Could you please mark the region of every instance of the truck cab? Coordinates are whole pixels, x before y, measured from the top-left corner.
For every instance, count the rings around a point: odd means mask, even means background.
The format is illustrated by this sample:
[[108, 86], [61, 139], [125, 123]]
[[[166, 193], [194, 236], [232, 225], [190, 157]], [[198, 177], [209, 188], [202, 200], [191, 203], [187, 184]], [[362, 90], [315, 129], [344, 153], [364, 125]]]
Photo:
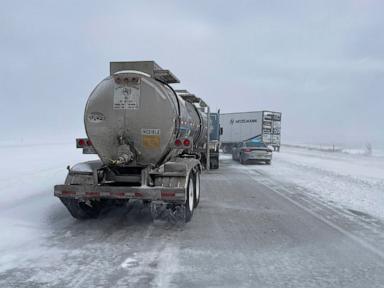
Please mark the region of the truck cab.
[[222, 130], [220, 127], [220, 111], [216, 112], [218, 113], [210, 113], [210, 125], [209, 142], [210, 164], [210, 168], [213, 169], [218, 169], [219, 167], [219, 159], [220, 137], [221, 133], [222, 135]]

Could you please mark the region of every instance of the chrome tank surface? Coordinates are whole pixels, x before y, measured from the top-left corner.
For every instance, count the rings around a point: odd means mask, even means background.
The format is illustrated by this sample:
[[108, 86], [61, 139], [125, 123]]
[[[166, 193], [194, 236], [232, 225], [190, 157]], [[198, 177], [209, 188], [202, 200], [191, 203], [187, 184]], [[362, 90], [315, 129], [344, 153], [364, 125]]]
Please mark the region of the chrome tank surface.
[[173, 144], [176, 138], [187, 137], [193, 138], [195, 149], [200, 149], [206, 144], [206, 117], [190, 103], [185, 101], [180, 97], [167, 85], [153, 78], [149, 75], [138, 71], [120, 71], [106, 78], [98, 84], [89, 97], [85, 109], [84, 119], [87, 135], [103, 163], [107, 165], [112, 164], [127, 166], [144, 166], [161, 164], [165, 160], [182, 152], [182, 149], [175, 149]]

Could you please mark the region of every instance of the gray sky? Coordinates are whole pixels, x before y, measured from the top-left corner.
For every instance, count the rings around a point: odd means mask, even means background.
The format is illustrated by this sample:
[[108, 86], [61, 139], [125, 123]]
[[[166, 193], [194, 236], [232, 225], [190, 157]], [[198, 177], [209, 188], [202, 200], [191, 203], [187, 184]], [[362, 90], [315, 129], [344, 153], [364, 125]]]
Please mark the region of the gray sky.
[[384, 143], [383, 115], [384, 103], [384, 1], [365, 0], [343, 1], [90, 1], [1, 1], [0, 18], [0, 140], [56, 137], [61, 139], [85, 135], [83, 128], [83, 109], [89, 93], [109, 72], [109, 61], [134, 60], [154, 60], [164, 68], [168, 68], [181, 79], [181, 86], [207, 100], [213, 109], [220, 108], [222, 112], [231, 112], [269, 109], [283, 112], [283, 142], [299, 142]]

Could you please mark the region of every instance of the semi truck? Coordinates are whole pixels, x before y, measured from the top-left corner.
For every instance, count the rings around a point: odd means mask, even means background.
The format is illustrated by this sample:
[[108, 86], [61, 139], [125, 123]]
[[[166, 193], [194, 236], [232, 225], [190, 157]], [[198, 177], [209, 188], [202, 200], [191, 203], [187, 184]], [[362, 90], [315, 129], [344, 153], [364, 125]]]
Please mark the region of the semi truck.
[[210, 168], [213, 169], [218, 169], [219, 167], [219, 161], [220, 139], [222, 131], [220, 127], [220, 109], [218, 112], [214, 113], [210, 113], [210, 121], [209, 125], [210, 129], [209, 138], [209, 148], [210, 164]]
[[164, 209], [176, 217], [180, 217], [186, 222], [190, 221], [200, 201], [200, 176], [203, 169], [210, 167], [209, 146], [209, 123], [208, 119], [209, 107], [202, 99], [184, 90], [174, 90], [171, 84], [180, 82], [171, 71], [163, 69], [155, 61], [135, 61], [131, 62], [110, 62], [110, 75], [103, 80], [94, 88], [87, 101], [84, 113], [84, 124], [87, 137], [76, 139], [76, 146], [88, 154], [98, 154], [98, 160], [83, 162], [68, 168], [68, 174], [64, 184], [54, 186], [54, 195], [60, 199], [73, 217], [78, 219], [97, 218], [104, 208], [116, 204], [120, 205], [131, 200], [141, 200], [149, 206], [153, 217], [157, 217]]
[[223, 133], [221, 136], [221, 147], [224, 153], [231, 153], [233, 146], [240, 142], [258, 137], [262, 142], [273, 147], [275, 151], [280, 151], [281, 131], [281, 118], [282, 114], [281, 112], [265, 111], [254, 111], [252, 112], [226, 113], [222, 113], [220, 117], [220, 125], [223, 129]]

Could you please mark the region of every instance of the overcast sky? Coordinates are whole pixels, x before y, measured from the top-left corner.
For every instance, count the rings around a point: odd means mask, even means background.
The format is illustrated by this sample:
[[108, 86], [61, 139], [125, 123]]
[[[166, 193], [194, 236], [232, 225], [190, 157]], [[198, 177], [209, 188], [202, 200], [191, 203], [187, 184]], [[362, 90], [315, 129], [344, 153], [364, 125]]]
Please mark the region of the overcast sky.
[[283, 142], [326, 143], [384, 143], [383, 111], [384, 107], [384, 1], [363, 0], [347, 1], [93, 1], [0, 1], [0, 139], [25, 139], [52, 137], [62, 138], [84, 136], [83, 113], [85, 103], [90, 92], [109, 72], [109, 61], [136, 60], [154, 60], [164, 68], [170, 69], [182, 82], [179, 88], [185, 88], [205, 99], [214, 110], [220, 108], [222, 112], [273, 110], [283, 112]]

